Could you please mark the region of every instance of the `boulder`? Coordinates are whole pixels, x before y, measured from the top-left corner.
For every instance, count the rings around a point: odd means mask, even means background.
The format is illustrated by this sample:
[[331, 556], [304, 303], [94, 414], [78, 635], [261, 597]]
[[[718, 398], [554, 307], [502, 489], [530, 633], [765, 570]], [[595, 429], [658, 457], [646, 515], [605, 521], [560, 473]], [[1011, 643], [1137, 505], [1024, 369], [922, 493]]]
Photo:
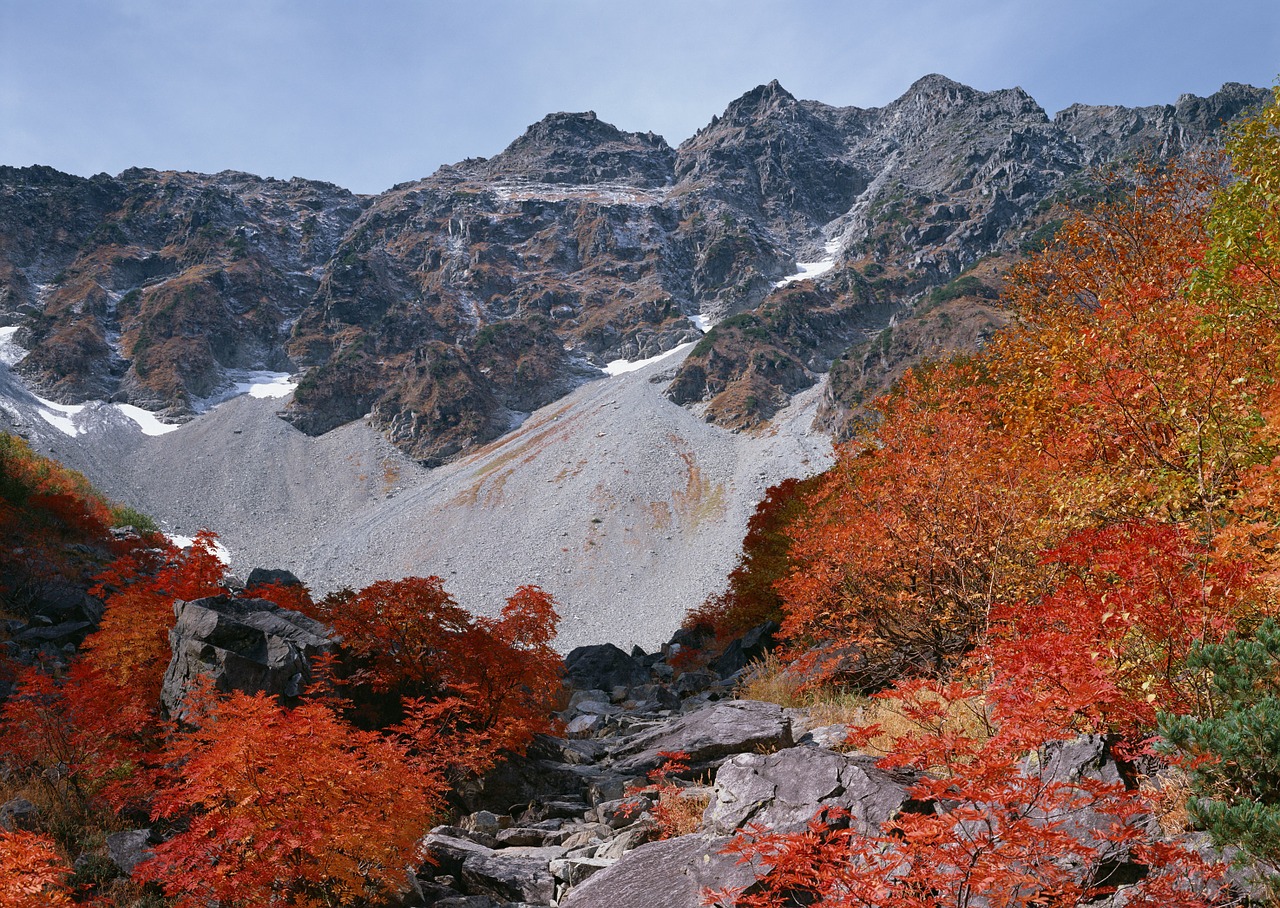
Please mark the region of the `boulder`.
[[46, 643], [58, 645], [81, 642], [92, 628], [92, 624], [87, 621], [65, 621], [50, 625], [34, 625], [23, 630], [13, 638], [22, 644], [37, 645]]
[[130, 875], [139, 863], [151, 856], [150, 845], [151, 829], [145, 828], [115, 833], [107, 836], [105, 842], [108, 855], [115, 866], [126, 876]]
[[246, 580], [246, 588], [264, 585], [276, 585], [290, 587], [303, 586], [301, 580], [288, 569], [270, 569], [258, 567], [251, 570]]
[[469, 895], [484, 895], [510, 901], [524, 901], [549, 905], [555, 893], [555, 878], [550, 869], [550, 862], [564, 857], [565, 849], [556, 847], [541, 848], [508, 848], [496, 851], [469, 853], [463, 861], [460, 878], [465, 893]]
[[650, 673], [648, 668], [613, 644], [607, 643], [574, 648], [565, 659], [565, 677], [578, 689], [593, 689], [608, 691], [621, 687], [627, 688], [647, 683], [650, 679]]
[[[1123, 779], [1105, 738], [1100, 735], [1083, 735], [1072, 740], [1049, 743], [1023, 763], [1023, 772], [1038, 779], [1043, 784], [1073, 784], [1083, 780], [1113, 785], [1121, 784]], [[1099, 814], [1087, 806], [1053, 818], [1060, 828], [1086, 843], [1093, 844], [1107, 841], [1101, 834], [1110, 828], [1114, 820], [1111, 814]], [[1126, 844], [1113, 843], [1099, 848], [1099, 856], [1119, 882], [1124, 882], [1124, 877], [1139, 871], [1133, 864]], [[1147, 817], [1136, 817], [1129, 822], [1141, 826]]]
[[736, 755], [721, 765], [715, 779], [712, 799], [703, 817], [709, 831], [728, 835], [752, 822], [781, 833], [802, 831], [815, 813], [824, 808], [841, 808], [850, 812], [854, 828], [867, 833], [876, 833], [884, 822], [898, 813], [909, 800], [907, 789], [915, 778], [908, 774], [890, 773], [875, 766], [875, 758], [861, 754], [842, 754], [816, 747], [795, 747], [767, 755], [748, 753]]
[[711, 703], [670, 722], [653, 727], [630, 738], [614, 752], [614, 769], [623, 774], [643, 775], [660, 766], [665, 760], [661, 753], [680, 752], [688, 754], [691, 770], [696, 771], [710, 767], [727, 756], [747, 752], [775, 750], [792, 746], [791, 724], [779, 705], [757, 701], [736, 700]]
[[333, 652], [335, 645], [328, 627], [299, 613], [278, 606], [266, 600], [221, 596], [174, 604], [176, 623], [170, 634], [172, 657], [165, 675], [161, 695], [162, 704], [170, 716], [181, 718], [185, 711], [184, 700], [198, 677], [209, 676], [219, 691], [262, 692], [288, 698], [300, 695], [309, 680], [312, 661], [319, 655]]
[[421, 841], [419, 849], [424, 861], [417, 874], [425, 878], [439, 877], [445, 875], [456, 877], [460, 872], [467, 857], [473, 854], [490, 854], [494, 850], [464, 837], [448, 834], [452, 830], [448, 827], [437, 827]]
[[719, 680], [718, 675], [704, 671], [688, 671], [680, 674], [674, 681], [675, 693], [682, 696], [687, 696], [705, 691]]
[[576, 886], [594, 874], [612, 865], [615, 861], [607, 859], [579, 857], [577, 858], [565, 858], [552, 861], [549, 868], [555, 877], [569, 886]]
[[22, 830], [32, 830], [37, 828], [40, 811], [36, 804], [26, 798], [18, 797], [0, 804], [0, 830], [11, 832]]
[[600, 715], [589, 713], [584, 713], [569, 721], [565, 728], [565, 733], [572, 736], [588, 736], [593, 735], [605, 727], [606, 720]]
[[736, 639], [729, 644], [721, 655], [711, 662], [709, 667], [723, 678], [734, 674], [744, 668], [751, 662], [761, 659], [774, 645], [774, 636], [781, 626], [775, 621], [769, 621], [748, 631], [740, 638]]
[[506, 760], [483, 777], [459, 789], [456, 793], [467, 811], [490, 810], [500, 814], [515, 814], [532, 802], [548, 802], [556, 800], [585, 798], [590, 785], [603, 773], [594, 766], [568, 763], [542, 757], [543, 749], [532, 745], [525, 757]]
[[560, 902], [561, 908], [699, 908], [704, 905], [704, 890], [709, 888], [746, 887], [756, 879], [752, 867], [737, 864], [736, 858], [722, 854], [731, 837], [694, 834], [642, 845], [628, 852], [615, 863], [598, 871], [572, 890]]

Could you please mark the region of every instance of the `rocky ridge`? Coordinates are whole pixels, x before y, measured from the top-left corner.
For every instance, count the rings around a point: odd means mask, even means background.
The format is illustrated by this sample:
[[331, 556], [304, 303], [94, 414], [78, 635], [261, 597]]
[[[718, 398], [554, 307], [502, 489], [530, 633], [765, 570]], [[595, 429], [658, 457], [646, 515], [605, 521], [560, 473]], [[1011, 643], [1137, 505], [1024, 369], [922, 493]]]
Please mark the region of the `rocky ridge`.
[[[701, 339], [671, 387], [670, 397], [725, 428], [756, 428], [836, 362], [825, 411], [827, 427], [839, 432], [864, 396], [919, 357], [978, 343], [1003, 320], [990, 301], [1004, 261], [1052, 231], [1052, 204], [1083, 194], [1090, 169], [1146, 155], [1179, 156], [1216, 144], [1222, 124], [1263, 101], [1263, 91], [1230, 83], [1213, 96], [1146, 108], [1072, 106], [1052, 119], [1020, 88], [984, 93], [932, 74], [882, 108], [843, 108], [797, 99], [775, 82], [752, 89], [675, 150], [659, 136], [619, 131], [590, 112], [550, 114], [491, 160], [470, 159], [371, 198], [307, 180], [266, 180], [230, 172], [210, 176], [137, 170], [82, 179], [44, 168], [0, 168], [0, 315], [30, 352], [18, 369], [57, 401], [118, 400], [184, 419], [243, 368], [303, 373], [286, 417], [307, 433], [320, 434], [364, 415], [405, 454], [437, 466], [502, 435], [531, 411], [558, 399], [615, 359], [637, 360]], [[921, 306], [938, 289], [946, 299]], [[798, 270], [813, 277], [783, 283]]]

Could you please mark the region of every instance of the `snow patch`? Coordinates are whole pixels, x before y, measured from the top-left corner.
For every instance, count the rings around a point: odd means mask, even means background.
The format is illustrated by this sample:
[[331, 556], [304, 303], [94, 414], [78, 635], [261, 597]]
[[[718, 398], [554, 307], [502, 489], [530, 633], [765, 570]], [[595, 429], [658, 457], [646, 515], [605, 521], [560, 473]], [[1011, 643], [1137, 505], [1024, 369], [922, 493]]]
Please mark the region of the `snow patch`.
[[602, 371], [611, 376], [616, 376], [636, 371], [654, 363], [672, 356], [693, 346], [693, 341], [677, 346], [656, 356], [647, 359], [632, 362], [625, 359], [614, 360], [607, 364]]
[[[248, 393], [251, 397], [263, 399], [284, 397], [296, 390], [298, 384], [291, 380], [290, 373], [259, 372], [254, 374], [247, 383], [244, 393]], [[238, 389], [243, 385], [237, 384]]]
[[85, 405], [65, 405], [37, 397], [40, 404], [39, 415], [52, 426], [64, 434], [73, 437], [83, 434], [86, 430], [75, 422], [74, 418], [85, 409]]
[[[218, 539], [212, 541], [213, 553], [223, 565], [230, 566], [231, 556], [229, 551]], [[181, 549], [187, 549], [194, 544], [196, 538], [169, 533], [165, 533], [166, 538], [174, 545]]]
[[798, 271], [794, 274], [790, 275], [775, 283], [774, 287], [779, 288], [795, 281], [811, 279], [826, 273], [834, 267], [841, 245], [840, 240], [836, 239], [827, 242], [824, 248], [826, 255], [822, 260], [815, 262], [797, 262]]
[[708, 315], [698, 314], [699, 315], [688, 316], [689, 320], [698, 328], [698, 330], [705, 334], [714, 326], [715, 322]]
[[19, 345], [14, 339], [19, 327], [14, 325], [7, 327], [0, 327], [0, 362], [7, 366], [13, 366], [29, 352]]
[[144, 409], [133, 405], [120, 403], [113, 405], [120, 413], [135, 423], [147, 436], [160, 436], [179, 429], [179, 425], [169, 424], [161, 422], [153, 412]]
[[291, 380], [290, 373], [257, 370], [255, 371], [229, 371], [227, 375], [231, 385], [220, 392], [195, 402], [194, 409], [199, 413], [204, 413], [216, 406], [238, 396], [246, 394], [255, 398], [282, 398], [293, 392], [298, 384]]

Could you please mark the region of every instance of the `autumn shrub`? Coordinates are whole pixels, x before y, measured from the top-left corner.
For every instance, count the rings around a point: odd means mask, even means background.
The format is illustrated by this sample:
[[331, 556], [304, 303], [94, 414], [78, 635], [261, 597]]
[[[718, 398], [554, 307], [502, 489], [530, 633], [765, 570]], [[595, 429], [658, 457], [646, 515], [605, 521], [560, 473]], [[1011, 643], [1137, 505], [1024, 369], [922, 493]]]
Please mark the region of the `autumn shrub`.
[[535, 586], [522, 586], [508, 600], [499, 616], [474, 618], [452, 599], [437, 576], [378, 582], [358, 592], [329, 597], [316, 605], [317, 613], [338, 631], [349, 659], [345, 681], [348, 689], [364, 709], [365, 725], [384, 726], [399, 719], [405, 698], [454, 696], [465, 702], [469, 734], [482, 737], [488, 746], [475, 751], [486, 756], [468, 769], [479, 769], [497, 759], [503, 751], [521, 752], [537, 733], [552, 729], [551, 709], [560, 693], [561, 661], [550, 645], [559, 624], [552, 597]]
[[775, 585], [788, 570], [792, 538], [788, 531], [805, 510], [807, 497], [820, 483], [819, 478], [801, 479], [790, 478], [770, 487], [749, 520], [738, 562], [729, 575], [725, 591], [710, 597], [686, 616], [683, 625], [686, 629], [705, 628], [722, 644], [768, 621], [782, 621], [782, 598]]
[[0, 830], [0, 904], [8, 908], [51, 908], [73, 905], [66, 881], [71, 872], [59, 854], [53, 842], [41, 835], [29, 832]]
[[112, 513], [106, 501], [83, 476], [35, 453], [24, 440], [0, 431], [0, 608], [15, 616], [28, 617], [30, 606], [39, 601], [50, 585], [83, 584], [110, 559], [136, 545], [138, 540], [119, 540], [111, 535]]
[[710, 796], [705, 788], [692, 787], [681, 777], [689, 773], [689, 754], [682, 752], [659, 752], [662, 763], [648, 774], [648, 784], [628, 786], [627, 795], [633, 799], [632, 808], [637, 814], [644, 804], [653, 801], [649, 811], [657, 830], [658, 839], [666, 839], [694, 833], [701, 829], [703, 816], [710, 802]]
[[391, 729], [386, 734], [360, 731], [349, 725], [327, 704], [314, 699], [287, 710], [268, 696], [236, 693], [220, 698], [207, 688], [193, 699], [190, 723], [171, 736], [164, 749], [165, 762], [182, 767], [173, 784], [157, 795], [155, 819], [178, 821], [178, 832], [158, 846], [134, 874], [138, 881], [157, 883], [179, 908], [204, 908], [211, 903], [228, 908], [287, 905], [299, 908], [358, 905], [402, 891], [417, 840], [441, 810], [446, 785], [440, 765], [413, 752], [432, 720], [410, 711], [419, 724]]

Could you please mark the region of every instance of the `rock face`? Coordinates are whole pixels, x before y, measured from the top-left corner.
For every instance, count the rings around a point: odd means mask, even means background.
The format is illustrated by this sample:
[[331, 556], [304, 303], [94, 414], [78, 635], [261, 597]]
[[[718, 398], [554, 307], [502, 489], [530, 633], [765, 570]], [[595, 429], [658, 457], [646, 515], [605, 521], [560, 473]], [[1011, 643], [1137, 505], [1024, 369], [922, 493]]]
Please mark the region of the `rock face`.
[[[401, 449], [426, 465], [440, 464], [502, 434], [530, 411], [559, 398], [615, 358], [641, 359], [699, 339], [671, 386], [670, 397], [728, 428], [750, 428], [768, 419], [794, 394], [831, 368], [826, 426], [838, 432], [862, 400], [921, 357], [980, 344], [1003, 320], [991, 302], [1006, 262], [1053, 231], [1052, 203], [1083, 192], [1089, 168], [1142, 155], [1175, 156], [1215, 143], [1222, 123], [1262, 103], [1266, 92], [1231, 83], [1212, 96], [1147, 108], [1073, 106], [1052, 119], [1020, 88], [983, 93], [933, 74], [881, 109], [840, 108], [795, 98], [776, 82], [750, 90], [677, 149], [651, 133], [626, 133], [587, 113], [551, 113], [491, 160], [471, 159], [371, 198], [320, 182], [135, 170], [83, 179], [45, 168], [0, 168], [0, 325], [19, 326], [23, 374], [63, 402], [112, 398], [178, 417], [192, 414], [245, 370], [304, 372], [287, 417], [313, 435], [365, 415]], [[801, 261], [812, 278], [784, 283]]]
[[623, 774], [643, 775], [663, 764], [663, 753], [686, 753], [691, 767], [705, 767], [728, 755], [744, 751], [787, 747], [792, 744], [791, 723], [777, 704], [741, 700], [718, 702], [667, 725], [660, 726], [637, 736], [615, 753], [616, 767]]
[[216, 597], [175, 603], [176, 624], [169, 634], [173, 656], [165, 674], [160, 700], [170, 716], [181, 717], [184, 713], [184, 701], [197, 677], [210, 676], [216, 689], [223, 691], [263, 692], [284, 697], [295, 697], [302, 693], [310, 676], [311, 662], [316, 656], [334, 651], [329, 629], [316, 621], [265, 600]]
[[870, 833], [903, 810], [908, 801], [907, 790], [913, 779], [910, 775], [894, 775], [875, 766], [875, 759], [861, 754], [839, 754], [821, 748], [805, 747], [782, 750], [771, 754], [742, 753], [723, 763], [716, 775], [712, 800], [703, 819], [709, 829], [720, 834], [730, 834], [755, 822], [779, 832], [801, 832], [818, 809], [839, 808], [849, 812], [855, 829]]
[[746, 887], [755, 880], [749, 867], [736, 865], [736, 859], [721, 853], [730, 841], [730, 837], [695, 834], [643, 845], [628, 854], [627, 858], [591, 876], [586, 882], [572, 890], [561, 904], [562, 908], [649, 908], [659, 905], [669, 908], [693, 908], [704, 904], [704, 891], [709, 888]]

